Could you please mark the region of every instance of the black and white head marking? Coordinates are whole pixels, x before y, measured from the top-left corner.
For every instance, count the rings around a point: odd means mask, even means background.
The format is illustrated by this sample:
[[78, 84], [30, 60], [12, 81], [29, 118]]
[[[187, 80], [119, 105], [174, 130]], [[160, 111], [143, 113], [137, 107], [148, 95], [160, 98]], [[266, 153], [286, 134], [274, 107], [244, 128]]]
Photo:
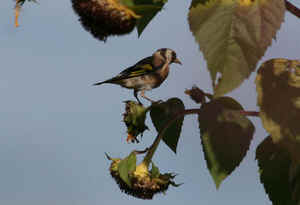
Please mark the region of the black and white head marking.
[[169, 62], [174, 62], [177, 57], [175, 52], [172, 50], [168, 48], [163, 48], [158, 50], [160, 54], [165, 60], [168, 59], [171, 61]]

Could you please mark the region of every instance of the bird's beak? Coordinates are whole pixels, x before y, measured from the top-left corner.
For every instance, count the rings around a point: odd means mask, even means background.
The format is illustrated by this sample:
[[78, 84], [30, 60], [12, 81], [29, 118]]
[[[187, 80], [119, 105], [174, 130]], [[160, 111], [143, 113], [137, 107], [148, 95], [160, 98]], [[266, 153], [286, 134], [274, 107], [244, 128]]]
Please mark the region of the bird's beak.
[[177, 58], [174, 60], [174, 64], [175, 63], [182, 65], [181, 61]]

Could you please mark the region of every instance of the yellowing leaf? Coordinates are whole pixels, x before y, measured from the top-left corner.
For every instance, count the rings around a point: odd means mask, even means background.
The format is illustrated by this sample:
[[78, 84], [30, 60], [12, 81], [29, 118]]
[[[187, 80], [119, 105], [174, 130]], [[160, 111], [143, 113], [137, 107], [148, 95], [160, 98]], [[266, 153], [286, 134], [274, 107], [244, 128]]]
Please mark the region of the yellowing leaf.
[[256, 153], [256, 157], [260, 171], [260, 181], [264, 186], [265, 190], [273, 204], [274, 205], [298, 205], [300, 202], [300, 166], [299, 162], [295, 161], [291, 158], [290, 151], [285, 147], [273, 142], [272, 138], [269, 135], [257, 148]]
[[[271, 43], [284, 18], [285, 7], [284, 0], [202, 0], [192, 1], [192, 5], [188, 17], [190, 28], [207, 62], [207, 66], [210, 72], [213, 83], [215, 95], [220, 96], [225, 94], [231, 91], [240, 85], [255, 69], [257, 63], [264, 54], [267, 48]], [[217, 73], [221, 74], [221, 78], [217, 79]]]
[[218, 188], [223, 180], [234, 171], [234, 170], [240, 163], [245, 156], [250, 145], [254, 131], [254, 127], [250, 120], [239, 112], [243, 110], [241, 105], [233, 99], [228, 97], [221, 97], [202, 105], [199, 115], [199, 124], [203, 149], [206, 162], [211, 175], [212, 176], [217, 188]]
[[258, 95], [257, 103], [260, 107], [260, 116], [262, 120], [264, 128], [268, 131], [275, 142], [280, 141], [284, 136], [294, 140], [300, 141], [300, 106], [299, 108], [300, 100], [300, 61], [284, 59], [271, 59], [262, 64], [258, 71], [256, 79], [256, 87]]

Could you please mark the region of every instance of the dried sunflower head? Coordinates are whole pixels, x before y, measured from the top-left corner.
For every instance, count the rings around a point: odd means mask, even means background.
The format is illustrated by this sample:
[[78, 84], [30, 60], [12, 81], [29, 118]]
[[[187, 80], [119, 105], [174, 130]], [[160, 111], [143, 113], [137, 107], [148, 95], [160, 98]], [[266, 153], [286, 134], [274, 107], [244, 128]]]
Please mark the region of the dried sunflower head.
[[128, 141], [135, 142], [139, 142], [137, 138], [138, 134], [142, 136], [144, 131], [149, 128], [145, 125], [146, 114], [148, 110], [148, 108], [146, 108], [142, 105], [136, 102], [132, 101], [126, 101], [125, 109], [125, 113], [123, 115], [123, 120], [125, 123], [127, 127], [127, 134], [128, 132], [127, 143]]
[[[132, 160], [133, 156], [132, 154], [122, 160], [118, 159], [112, 161], [111, 165], [109, 170], [111, 175], [119, 186], [120, 190], [124, 192], [129, 195], [139, 198], [144, 199], [152, 199], [155, 194], [159, 193], [164, 192], [168, 189], [169, 185], [178, 186], [173, 180], [175, 175], [169, 173], [163, 174], [160, 173], [158, 168], [152, 162], [152, 169], [148, 171], [148, 167], [147, 163], [143, 162], [135, 167], [133, 166], [134, 160]], [[124, 172], [125, 169], [128, 172]]]
[[105, 41], [109, 35], [120, 35], [130, 33], [134, 28], [136, 24], [136, 20], [140, 17], [128, 8], [120, 3], [118, 0], [72, 0], [72, 5], [74, 10], [79, 16], [83, 27], [88, 31], [96, 38], [100, 40]]

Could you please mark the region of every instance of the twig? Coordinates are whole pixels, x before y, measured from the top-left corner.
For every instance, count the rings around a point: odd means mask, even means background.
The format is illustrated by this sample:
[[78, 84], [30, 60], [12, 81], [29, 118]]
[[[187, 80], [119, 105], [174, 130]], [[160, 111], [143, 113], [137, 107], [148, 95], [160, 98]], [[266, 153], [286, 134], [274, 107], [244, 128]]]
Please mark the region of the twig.
[[255, 111], [246, 111], [242, 110], [241, 112], [240, 110], [240, 114], [247, 116], [251, 116], [258, 117], [259, 116], [259, 112]]
[[295, 15], [296, 17], [300, 18], [300, 9], [296, 7], [296, 6], [289, 2], [290, 1], [285, 0], [286, 9], [291, 13]]

